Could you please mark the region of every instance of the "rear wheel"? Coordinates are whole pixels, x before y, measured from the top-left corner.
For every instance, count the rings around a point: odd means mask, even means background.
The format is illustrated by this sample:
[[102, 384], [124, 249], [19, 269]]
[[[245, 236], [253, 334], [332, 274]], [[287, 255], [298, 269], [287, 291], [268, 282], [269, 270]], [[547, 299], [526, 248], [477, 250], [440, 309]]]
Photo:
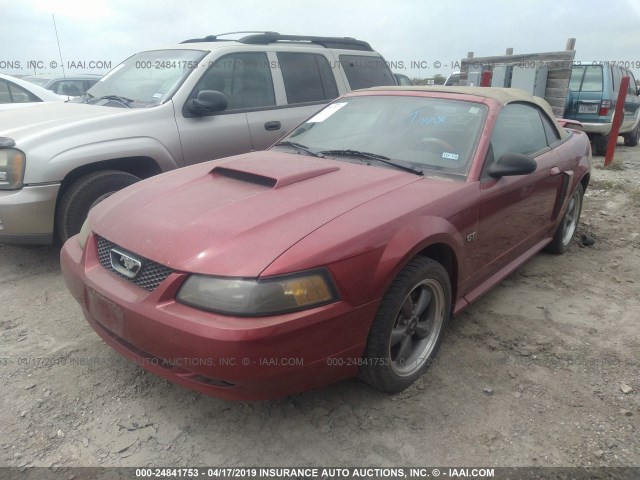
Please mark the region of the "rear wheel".
[[605, 157], [608, 143], [608, 136], [598, 136], [593, 138], [593, 151], [596, 155]]
[[625, 145], [633, 147], [638, 145], [640, 138], [640, 122], [639, 122], [635, 129], [629, 133], [623, 134], [624, 140]]
[[582, 185], [579, 183], [571, 197], [568, 206], [562, 219], [554, 235], [552, 242], [547, 246], [546, 250], [558, 254], [564, 253], [568, 248], [577, 229], [581, 212], [584, 191]]
[[361, 369], [359, 373], [361, 378], [376, 389], [391, 393], [400, 392], [412, 384], [428, 367], [438, 350], [449, 319], [451, 307], [451, 289], [449, 277], [446, 271], [438, 262], [426, 257], [416, 257], [399, 273], [384, 296], [370, 331]]
[[69, 238], [79, 232], [91, 208], [112, 194], [140, 180], [138, 177], [125, 172], [113, 170], [104, 170], [90, 173], [78, 179], [65, 190], [57, 205], [56, 212], [56, 218], [57, 230], [59, 237], [63, 243]]

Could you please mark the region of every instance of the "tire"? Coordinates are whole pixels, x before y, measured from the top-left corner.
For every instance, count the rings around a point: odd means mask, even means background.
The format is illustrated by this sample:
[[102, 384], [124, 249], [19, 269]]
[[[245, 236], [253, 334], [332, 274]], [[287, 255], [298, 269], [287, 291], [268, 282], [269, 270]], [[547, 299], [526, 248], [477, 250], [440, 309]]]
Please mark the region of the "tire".
[[557, 254], [562, 254], [566, 252], [576, 232], [580, 217], [582, 207], [584, 191], [582, 186], [579, 182], [569, 201], [569, 204], [561, 221], [557, 228], [552, 241], [546, 248], [547, 251]]
[[113, 170], [105, 170], [90, 173], [78, 179], [65, 190], [56, 207], [56, 222], [58, 235], [62, 243], [79, 232], [91, 208], [111, 194], [141, 180], [137, 177], [125, 172]]
[[439, 349], [450, 316], [451, 306], [451, 288], [449, 276], [444, 268], [437, 262], [427, 257], [416, 257], [410, 261], [397, 276], [385, 294], [372, 324], [359, 374], [360, 378], [377, 390], [390, 393], [396, 393], [404, 390], [424, 373]]
[[608, 142], [608, 136], [597, 136], [593, 141], [593, 148], [594, 146], [593, 152], [596, 155], [601, 156], [605, 156], [606, 154]]
[[626, 134], [623, 134], [625, 147], [626, 146], [628, 146], [633, 147], [638, 145], [640, 138], [640, 121], [633, 131]]

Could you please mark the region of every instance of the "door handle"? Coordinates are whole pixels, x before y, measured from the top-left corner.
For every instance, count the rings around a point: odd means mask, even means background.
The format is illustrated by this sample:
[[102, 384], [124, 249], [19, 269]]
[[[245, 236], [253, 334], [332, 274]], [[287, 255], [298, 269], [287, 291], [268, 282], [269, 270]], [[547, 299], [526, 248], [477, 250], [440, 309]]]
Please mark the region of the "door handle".
[[280, 129], [281, 127], [281, 123], [278, 121], [272, 121], [264, 124], [265, 131], [266, 130], [271, 131], [275, 131]]
[[559, 168], [554, 166], [550, 169], [549, 174], [550, 176], [554, 176], [560, 174], [561, 172]]

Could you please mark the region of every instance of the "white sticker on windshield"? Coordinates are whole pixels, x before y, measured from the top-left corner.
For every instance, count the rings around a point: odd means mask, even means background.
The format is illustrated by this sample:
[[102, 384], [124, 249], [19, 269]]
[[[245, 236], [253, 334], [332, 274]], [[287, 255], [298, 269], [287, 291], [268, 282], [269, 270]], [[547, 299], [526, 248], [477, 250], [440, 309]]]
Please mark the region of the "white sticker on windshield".
[[113, 69], [100, 79], [99, 82], [101, 82], [105, 80], [119, 70], [125, 66], [124, 62]]
[[470, 107], [469, 112], [469, 113], [473, 114], [477, 114], [480, 110], [480, 108], [478, 107]]
[[159, 92], [154, 94], [153, 93], [152, 98], [160, 98], [164, 95], [163, 94]]
[[458, 161], [457, 160], [459, 159], [459, 155], [454, 153], [443, 152], [442, 154], [442, 158], [454, 160]]
[[326, 108], [310, 119], [309, 118], [308, 123], [317, 123], [322, 122], [338, 111], [340, 109], [344, 107], [349, 102], [341, 102], [339, 103], [334, 103], [326, 107]]

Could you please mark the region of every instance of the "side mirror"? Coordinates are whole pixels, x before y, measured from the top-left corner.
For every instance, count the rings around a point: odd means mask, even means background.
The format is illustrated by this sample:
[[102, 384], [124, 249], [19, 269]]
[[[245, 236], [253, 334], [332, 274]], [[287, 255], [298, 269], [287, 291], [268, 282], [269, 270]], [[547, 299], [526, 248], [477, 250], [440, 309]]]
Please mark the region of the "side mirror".
[[188, 100], [185, 105], [187, 110], [192, 114], [196, 116], [205, 115], [225, 110], [228, 105], [228, 101], [226, 95], [222, 92], [211, 90], [201, 90], [195, 99]]
[[537, 167], [535, 160], [530, 156], [518, 153], [506, 153], [495, 163], [489, 167], [488, 172], [489, 175], [494, 178], [499, 178], [503, 176], [512, 176], [529, 174], [535, 171]]

